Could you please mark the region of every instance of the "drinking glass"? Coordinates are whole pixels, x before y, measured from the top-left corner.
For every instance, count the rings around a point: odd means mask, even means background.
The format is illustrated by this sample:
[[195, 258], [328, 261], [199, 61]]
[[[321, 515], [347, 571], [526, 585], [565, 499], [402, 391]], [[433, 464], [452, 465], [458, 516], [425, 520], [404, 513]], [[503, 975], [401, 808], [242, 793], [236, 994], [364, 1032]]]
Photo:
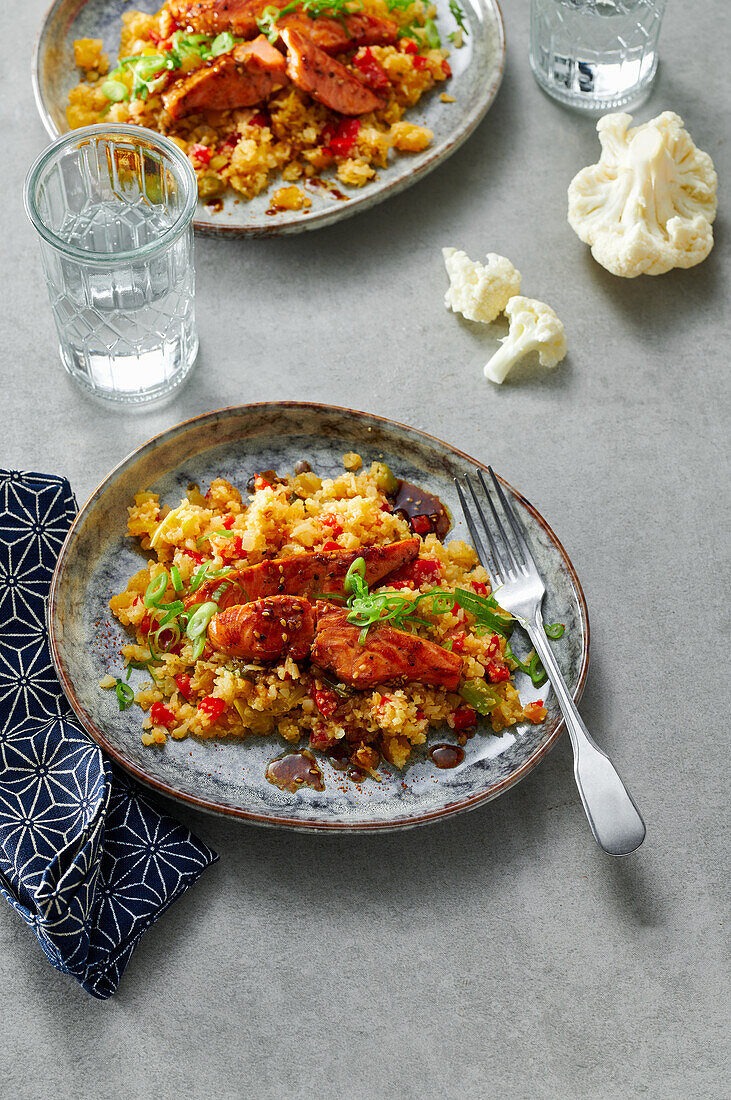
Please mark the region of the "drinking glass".
[[554, 98], [578, 108], [600, 112], [619, 108], [633, 101], [639, 101], [652, 84], [657, 69], [657, 46], [666, 0], [531, 0], [530, 62], [537, 81]]
[[194, 365], [198, 347], [194, 313], [193, 216], [197, 199], [196, 176], [186, 155], [169, 139], [132, 125], [97, 125], [78, 129], [59, 138], [40, 155], [28, 173], [25, 185], [25, 209], [39, 236], [44, 271], [58, 337], [61, 360], [67, 371], [90, 393], [113, 401], [137, 404], [163, 397], [180, 384]]

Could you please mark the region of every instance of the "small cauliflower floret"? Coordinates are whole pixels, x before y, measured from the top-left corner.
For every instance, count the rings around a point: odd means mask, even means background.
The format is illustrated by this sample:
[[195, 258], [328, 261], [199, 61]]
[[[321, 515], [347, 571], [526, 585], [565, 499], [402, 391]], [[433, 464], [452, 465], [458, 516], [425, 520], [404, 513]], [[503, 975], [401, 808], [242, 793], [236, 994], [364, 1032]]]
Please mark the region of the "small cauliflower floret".
[[471, 261], [465, 252], [450, 248], [443, 248], [442, 252], [451, 284], [445, 296], [445, 305], [470, 320], [491, 323], [504, 310], [510, 298], [520, 293], [521, 275], [507, 258], [493, 253], [487, 253], [487, 265]]
[[629, 129], [632, 116], [622, 113], [606, 115], [596, 124], [603, 152], [597, 164], [584, 168], [571, 182], [568, 193], [568, 221], [581, 240], [590, 245], [594, 259], [614, 275], [630, 278], [643, 274], [658, 275], [677, 267], [690, 268], [705, 259], [713, 247], [712, 223], [717, 211], [717, 176], [710, 155], [697, 149], [678, 114], [665, 112], [645, 124]]
[[520, 296], [510, 298], [504, 311], [510, 322], [509, 331], [500, 348], [485, 366], [484, 371], [486, 377], [496, 383], [502, 383], [512, 368], [519, 360], [532, 351], [538, 351], [540, 364], [545, 367], [553, 368], [565, 357], [567, 349], [564, 327], [554, 311], [546, 303]]

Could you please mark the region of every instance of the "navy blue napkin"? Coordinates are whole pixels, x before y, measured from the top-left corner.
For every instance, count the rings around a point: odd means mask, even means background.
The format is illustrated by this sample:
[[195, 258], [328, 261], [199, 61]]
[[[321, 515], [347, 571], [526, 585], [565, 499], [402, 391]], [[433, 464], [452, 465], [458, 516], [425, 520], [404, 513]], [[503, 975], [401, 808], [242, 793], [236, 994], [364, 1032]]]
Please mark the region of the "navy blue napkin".
[[0, 470], [0, 891], [35, 933], [45, 954], [56, 968], [76, 978], [87, 992], [101, 999], [112, 995], [142, 934], [219, 857], [174, 819], [160, 812], [125, 775], [114, 768], [79, 725], [62, 692], [51, 661], [46, 628], [46, 603], [57, 556], [77, 510], [74, 497], [65, 478]]

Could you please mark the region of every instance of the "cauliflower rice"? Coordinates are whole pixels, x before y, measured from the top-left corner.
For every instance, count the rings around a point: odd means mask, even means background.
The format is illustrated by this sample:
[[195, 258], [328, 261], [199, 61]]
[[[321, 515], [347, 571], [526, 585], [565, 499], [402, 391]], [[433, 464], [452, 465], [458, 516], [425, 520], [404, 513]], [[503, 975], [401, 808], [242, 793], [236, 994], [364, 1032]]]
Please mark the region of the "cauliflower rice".
[[[472, 734], [460, 731], [454, 715], [465, 704], [460, 695], [417, 683], [348, 693], [328, 719], [316, 707], [315, 692], [329, 687], [315, 668], [289, 659], [258, 669], [213, 650], [207, 643], [199, 659], [193, 660], [192, 641], [184, 640], [159, 657], [159, 663], [147, 666], [153, 677], [136, 692], [133, 700], [145, 711], [141, 739], [146, 746], [163, 746], [168, 738], [216, 738], [278, 735], [291, 744], [308, 737], [311, 747], [334, 751], [370, 773], [382, 757], [401, 769], [416, 746], [424, 745], [431, 728], [457, 726], [461, 744]], [[266, 559], [338, 546], [346, 550], [415, 537], [405, 519], [391, 511], [378, 463], [363, 471], [360, 456], [351, 452], [344, 458], [345, 472], [333, 480], [309, 471], [275, 480], [272, 475], [257, 477], [248, 503], [225, 478], [214, 479], [205, 495], [193, 484], [177, 508], [161, 507], [156, 493], [139, 492], [129, 510], [128, 530], [148, 556], [148, 562], [109, 603], [113, 613], [135, 638], [121, 650], [127, 664], [149, 660], [150, 613], [142, 600], [150, 581], [175, 564], [185, 587], [202, 563], [214, 570], [252, 565]], [[455, 606], [455, 613], [429, 616], [429, 627], [418, 626], [418, 634], [450, 649], [457, 635], [464, 660], [463, 680], [484, 677], [490, 659], [504, 660], [505, 639], [497, 634], [477, 634], [471, 614]], [[472, 547], [457, 538], [444, 545], [433, 533], [420, 538], [419, 558], [438, 563], [439, 587], [451, 591], [458, 587], [489, 591], [489, 580]], [[547, 712], [535, 703], [523, 708], [512, 680], [490, 685], [500, 697], [489, 718], [495, 732], [525, 720], [541, 722]], [[425, 583], [420, 589], [400, 583], [398, 594], [412, 599], [434, 586]], [[171, 585], [164, 595], [166, 603], [176, 598]], [[118, 681], [107, 676], [102, 686], [113, 687]], [[398, 588], [385, 582], [378, 591]], [[164, 713], [164, 722], [152, 720]]]

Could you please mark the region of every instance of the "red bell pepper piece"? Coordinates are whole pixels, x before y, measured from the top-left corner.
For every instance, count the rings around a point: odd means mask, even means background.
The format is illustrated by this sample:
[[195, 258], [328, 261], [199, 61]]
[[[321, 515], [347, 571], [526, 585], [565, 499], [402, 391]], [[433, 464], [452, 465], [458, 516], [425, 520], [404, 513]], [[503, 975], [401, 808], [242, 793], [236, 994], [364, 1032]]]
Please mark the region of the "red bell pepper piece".
[[415, 534], [423, 536], [433, 531], [433, 523], [429, 516], [425, 515], [417, 515], [410, 520], [410, 525]]
[[[360, 128], [360, 120], [356, 118], [349, 118], [343, 120], [336, 128], [334, 132], [328, 133], [328, 143], [325, 148], [330, 155], [338, 157], [347, 157], [351, 152], [355, 144]], [[323, 136], [328, 129], [327, 125], [323, 131]]]
[[369, 46], [357, 52], [352, 62], [359, 71], [362, 82], [376, 91], [384, 91], [390, 88], [390, 81], [385, 70], [374, 56]]
[[408, 38], [402, 38], [400, 44], [401, 51], [407, 54], [418, 54], [418, 44], [414, 39]]
[[497, 663], [496, 661], [490, 661], [487, 666], [487, 674], [488, 680], [492, 683], [497, 683], [509, 680], [510, 676], [510, 671], [506, 665]]
[[472, 708], [464, 705], [457, 708], [453, 714], [454, 729], [460, 731], [477, 725], [477, 716], [476, 711]]
[[172, 711], [161, 702], [155, 702], [150, 709], [150, 716], [153, 724], [163, 726], [167, 728], [175, 724], [176, 718]]
[[188, 151], [190, 157], [201, 166], [207, 166], [210, 161], [212, 153], [211, 149], [204, 145], [199, 143], [195, 143], [189, 146]]
[[311, 694], [317, 708], [324, 718], [329, 718], [337, 708], [339, 701], [338, 696], [333, 692], [327, 689], [321, 688], [317, 688], [313, 682], [311, 690]]
[[191, 678], [188, 674], [182, 673], [174, 677], [176, 684], [181, 695], [189, 702], [191, 702], [195, 694], [191, 686]]
[[226, 708], [226, 704], [224, 700], [211, 695], [204, 698], [198, 705], [198, 710], [200, 711], [212, 721], [216, 721], [222, 714]]
[[414, 69], [418, 71], [424, 71], [427, 67], [427, 58], [419, 54], [415, 54], [412, 59], [412, 64]]

